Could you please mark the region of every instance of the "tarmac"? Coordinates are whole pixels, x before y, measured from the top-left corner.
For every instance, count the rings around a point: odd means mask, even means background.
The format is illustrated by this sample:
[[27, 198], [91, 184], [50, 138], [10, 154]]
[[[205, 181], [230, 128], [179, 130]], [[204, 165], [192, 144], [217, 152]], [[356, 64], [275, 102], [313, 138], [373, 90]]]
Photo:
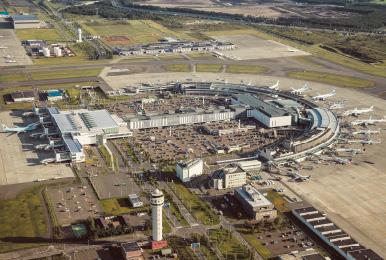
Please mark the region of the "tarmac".
[[[49, 157], [49, 154], [39, 154], [33, 149], [35, 145], [27, 133], [14, 134], [6, 133], [0, 133], [0, 185], [14, 184], [19, 183], [33, 182], [39, 180], [46, 180], [60, 178], [72, 177], [74, 176], [71, 169], [64, 164], [54, 164], [46, 165], [40, 164], [40, 160]], [[8, 126], [12, 126], [14, 124], [23, 124], [21, 117], [15, 117], [11, 116], [9, 111], [0, 113], [0, 122]]]

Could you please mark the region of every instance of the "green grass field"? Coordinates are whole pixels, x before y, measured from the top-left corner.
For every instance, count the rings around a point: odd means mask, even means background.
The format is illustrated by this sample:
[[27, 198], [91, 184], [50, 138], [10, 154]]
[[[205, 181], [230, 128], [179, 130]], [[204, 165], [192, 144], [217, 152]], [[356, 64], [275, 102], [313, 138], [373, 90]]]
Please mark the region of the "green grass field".
[[[24, 191], [18, 195], [15, 199], [5, 200], [0, 200], [0, 239], [3, 239], [7, 237], [24, 237], [26, 238], [41, 237], [45, 236], [47, 230], [47, 226], [43, 209], [42, 202], [39, 196], [41, 185]], [[24, 248], [33, 247], [41, 244], [25, 243], [12, 243], [1, 241], [0, 244], [0, 252], [4, 252]]]
[[30, 28], [28, 29], [19, 29], [15, 30], [17, 35], [18, 39], [22, 41], [25, 40], [44, 40], [50, 42], [59, 42], [63, 40], [61, 36], [59, 35], [55, 29], [38, 29]]
[[214, 243], [218, 248], [226, 259], [249, 259], [248, 256], [248, 252], [246, 248], [244, 246], [240, 244], [238, 240], [234, 238], [230, 232], [224, 229], [217, 229], [213, 230], [209, 230], [209, 237], [210, 241]]
[[287, 212], [291, 210], [287, 207], [287, 203], [284, 199], [279, 193], [272, 190], [268, 191], [268, 192], [266, 197], [272, 202], [277, 210], [281, 212]]
[[194, 60], [199, 59], [214, 59], [215, 57], [214, 58], [213, 54], [205, 52], [190, 52], [192, 53], [188, 53], [185, 55], [189, 57], [189, 58]]
[[271, 256], [272, 258], [272, 253], [267, 247], [263, 246], [259, 240], [257, 238], [257, 234], [252, 234], [244, 233], [246, 234], [242, 234], [242, 235], [247, 242], [256, 249], [256, 251], [265, 259], [269, 259]]
[[26, 74], [22, 73], [15, 73], [13, 74], [4, 74], [0, 75], [0, 83], [7, 83], [11, 82], [24, 81], [28, 80], [28, 78]]
[[64, 78], [88, 77], [96, 76], [100, 73], [101, 69], [97, 68], [98, 69], [90, 69], [74, 70], [62, 70], [54, 71], [36, 72], [32, 73], [31, 76], [33, 80], [55, 79]]
[[232, 73], [249, 74], [260, 74], [266, 72], [268, 69], [262, 66], [254, 65], [228, 65], [227, 69], [226, 70], [227, 73]]
[[[89, 32], [94, 35], [107, 36], [126, 36], [129, 40], [123, 45], [135, 45], [149, 43], [155, 43], [165, 37], [172, 37], [177, 38], [183, 40], [193, 40], [194, 38], [182, 32], [177, 32], [169, 29], [153, 21], [149, 20], [143, 20], [111, 21], [104, 19], [99, 18], [88, 21], [80, 21], [81, 25]], [[105, 39], [106, 43], [109, 44], [114, 45], [113, 41], [109, 42], [109, 40]]]
[[287, 76], [293, 78], [318, 82], [325, 83], [342, 87], [359, 88], [366, 88], [374, 86], [374, 82], [367, 80], [362, 79], [355, 77], [347, 76], [336, 74], [326, 73], [314, 71], [295, 71], [287, 73]]
[[221, 71], [223, 66], [220, 64], [197, 64], [196, 67], [196, 71], [199, 72], [210, 72], [217, 73]]
[[121, 205], [119, 202], [120, 199], [127, 199], [127, 197], [121, 197], [123, 198], [118, 198], [104, 199], [99, 201], [101, 206], [103, 210], [106, 215], [115, 215], [113, 216], [134, 212], [148, 210], [149, 208], [150, 207], [134, 208], [128, 206], [130, 205]]
[[217, 214], [212, 210], [208, 204], [203, 201], [196, 195], [192, 193], [181, 183], [177, 181], [173, 181], [175, 182], [169, 184], [171, 188], [180, 199], [185, 206], [192, 214], [197, 220], [206, 225], [213, 225], [219, 223], [219, 218]]
[[169, 64], [162, 67], [167, 71], [172, 72], [190, 72], [191, 70], [191, 68], [189, 64]]

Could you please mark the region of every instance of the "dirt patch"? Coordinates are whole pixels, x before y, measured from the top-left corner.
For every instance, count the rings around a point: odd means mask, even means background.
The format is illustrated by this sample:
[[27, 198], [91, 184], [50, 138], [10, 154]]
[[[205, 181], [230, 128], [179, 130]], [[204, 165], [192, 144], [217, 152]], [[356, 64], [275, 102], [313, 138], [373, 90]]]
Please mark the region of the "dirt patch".
[[107, 36], [103, 37], [103, 40], [110, 45], [127, 45], [131, 43], [132, 41], [126, 36]]

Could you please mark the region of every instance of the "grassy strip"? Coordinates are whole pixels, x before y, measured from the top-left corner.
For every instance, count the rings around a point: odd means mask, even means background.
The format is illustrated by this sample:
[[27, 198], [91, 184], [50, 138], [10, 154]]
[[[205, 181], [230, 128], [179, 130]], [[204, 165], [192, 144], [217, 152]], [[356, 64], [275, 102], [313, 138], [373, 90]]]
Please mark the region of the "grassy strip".
[[55, 29], [42, 29], [44, 28], [38, 29], [29, 28], [27, 29], [19, 29], [15, 30], [17, 36], [19, 40], [23, 41], [24, 40], [29, 40], [36, 39], [43, 40], [56, 43], [61, 41], [63, 40], [61, 36], [59, 35]]
[[192, 214], [197, 220], [206, 225], [213, 225], [219, 223], [219, 218], [217, 214], [212, 210], [208, 204], [203, 201], [196, 195], [190, 192], [182, 183], [178, 181], [174, 181], [174, 182], [169, 184], [171, 188], [179, 198], [183, 202], [185, 206]]
[[105, 160], [108, 167], [113, 167], [113, 161], [109, 153], [104, 145], [100, 145], [99, 147], [98, 145], [98, 151], [99, 149], [100, 153]]
[[231, 73], [250, 74], [258, 74], [266, 72], [268, 69], [262, 66], [254, 65], [229, 65], [226, 70], [227, 73]]
[[133, 208], [128, 206], [127, 202], [123, 203], [120, 203], [119, 200], [127, 200], [127, 197], [123, 197], [121, 198], [116, 198], [104, 199], [99, 201], [102, 208], [106, 215], [113, 215], [113, 216], [130, 213], [149, 210], [149, 206], [146, 206], [138, 208]]
[[255, 234], [250, 234], [244, 233], [246, 234], [242, 234], [242, 235], [247, 242], [253, 247], [254, 247], [259, 254], [260, 255], [265, 259], [268, 259], [272, 257], [272, 253], [267, 247], [263, 246], [259, 240], [257, 239], [257, 235]]
[[374, 86], [374, 82], [355, 77], [336, 74], [328, 73], [313, 71], [295, 71], [287, 73], [287, 76], [292, 78], [306, 80], [314, 81], [338, 86], [342, 87], [361, 88], [366, 88]]
[[162, 219], [163, 233], [170, 233], [171, 231], [171, 227], [168, 221], [166, 215], [166, 213], [163, 209]]
[[220, 64], [197, 64], [196, 67], [196, 71], [199, 72], [211, 72], [216, 73], [220, 72], [223, 66]]
[[209, 59], [214, 58], [213, 54], [205, 52], [190, 52], [192, 53], [188, 53], [185, 55], [192, 59]]
[[188, 226], [189, 224], [186, 220], [182, 215], [179, 209], [172, 200], [171, 196], [169, 194], [165, 193], [165, 200], [169, 202], [170, 204], [169, 208], [170, 208], [171, 213], [175, 216], [179, 223], [183, 226]]
[[237, 239], [233, 237], [231, 232], [227, 230], [223, 229], [211, 229], [209, 233], [209, 238], [210, 242], [214, 243], [225, 258], [226, 259], [249, 259], [249, 254], [248, 249], [243, 246]]
[[101, 70], [100, 68], [96, 68], [98, 69], [93, 69], [75, 70], [77, 71], [71, 70], [62, 70], [54, 71], [36, 72], [32, 74], [31, 75], [32, 79], [35, 80], [53, 79], [62, 78], [70, 78], [83, 77], [87, 77], [98, 76]]
[[32, 243], [20, 243], [6, 242], [2, 239], [9, 237], [32, 237], [42, 237], [46, 234], [47, 226], [45, 218], [43, 206], [39, 194], [41, 190], [42, 186], [38, 186], [21, 192], [15, 199], [3, 200], [0, 201], [0, 241], [0, 252], [10, 251], [25, 248], [39, 246], [42, 244]]
[[267, 194], [267, 199], [271, 201], [274, 205], [277, 210], [281, 212], [289, 212], [290, 210], [291, 209], [287, 206], [287, 202], [284, 199], [279, 193], [272, 190], [269, 190]]
[[20, 73], [15, 73], [11, 74], [4, 74], [0, 75], [0, 83], [18, 82], [19, 81], [27, 81], [28, 79], [26, 74]]
[[163, 67], [166, 71], [175, 72], [190, 72], [191, 70], [190, 65], [188, 64], [171, 64], [169, 65], [163, 66]]

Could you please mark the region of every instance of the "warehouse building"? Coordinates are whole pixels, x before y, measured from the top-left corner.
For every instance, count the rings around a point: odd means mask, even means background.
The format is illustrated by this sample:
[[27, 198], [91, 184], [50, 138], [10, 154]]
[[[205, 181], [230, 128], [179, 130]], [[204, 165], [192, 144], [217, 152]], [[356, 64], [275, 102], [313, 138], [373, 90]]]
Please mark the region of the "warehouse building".
[[183, 182], [188, 182], [193, 178], [199, 176], [203, 174], [203, 160], [201, 159], [194, 159], [184, 162], [178, 162], [176, 165], [176, 176]]
[[277, 127], [290, 126], [292, 123], [292, 117], [290, 113], [286, 110], [278, 107], [269, 102], [264, 101], [253, 95], [240, 94], [242, 95], [234, 95], [232, 98], [232, 104], [243, 104], [248, 106], [247, 111], [247, 117], [251, 117], [255, 119], [261, 123], [265, 126], [269, 128]]
[[198, 123], [220, 121], [224, 121], [229, 120], [234, 118], [234, 112], [228, 109], [218, 109], [210, 110], [206, 111], [197, 109], [196, 110], [190, 109], [192, 110], [183, 111], [180, 113], [166, 114], [151, 116], [137, 116], [128, 119], [128, 125], [129, 129], [140, 129], [180, 125], [194, 124]]
[[376, 260], [380, 260], [384, 258], [382, 258], [372, 250], [366, 248], [353, 239], [353, 238], [336, 225], [323, 213], [313, 207], [302, 207], [304, 208], [293, 209], [292, 214], [298, 219], [314, 233], [341, 258], [351, 260], [367, 259]]
[[234, 164], [229, 164], [223, 168], [218, 170], [214, 172], [212, 176], [213, 186], [214, 188], [219, 190], [231, 188], [235, 188], [240, 187], [246, 184], [246, 172], [241, 169], [238, 165]]
[[41, 24], [40, 20], [37, 17], [37, 16], [29, 14], [24, 14], [26, 15], [15, 15], [11, 16], [13, 27], [15, 29], [36, 28], [40, 28]]
[[34, 91], [30, 90], [27, 90], [23, 91], [19, 91], [10, 93], [8, 97], [5, 97], [6, 101], [6, 103], [15, 103], [28, 102], [32, 102], [35, 100], [35, 96]]
[[245, 185], [245, 186], [235, 189], [234, 195], [240, 202], [247, 214], [253, 219], [257, 221], [273, 221], [277, 216], [277, 212], [272, 203], [260, 193], [257, 189], [250, 185]]

